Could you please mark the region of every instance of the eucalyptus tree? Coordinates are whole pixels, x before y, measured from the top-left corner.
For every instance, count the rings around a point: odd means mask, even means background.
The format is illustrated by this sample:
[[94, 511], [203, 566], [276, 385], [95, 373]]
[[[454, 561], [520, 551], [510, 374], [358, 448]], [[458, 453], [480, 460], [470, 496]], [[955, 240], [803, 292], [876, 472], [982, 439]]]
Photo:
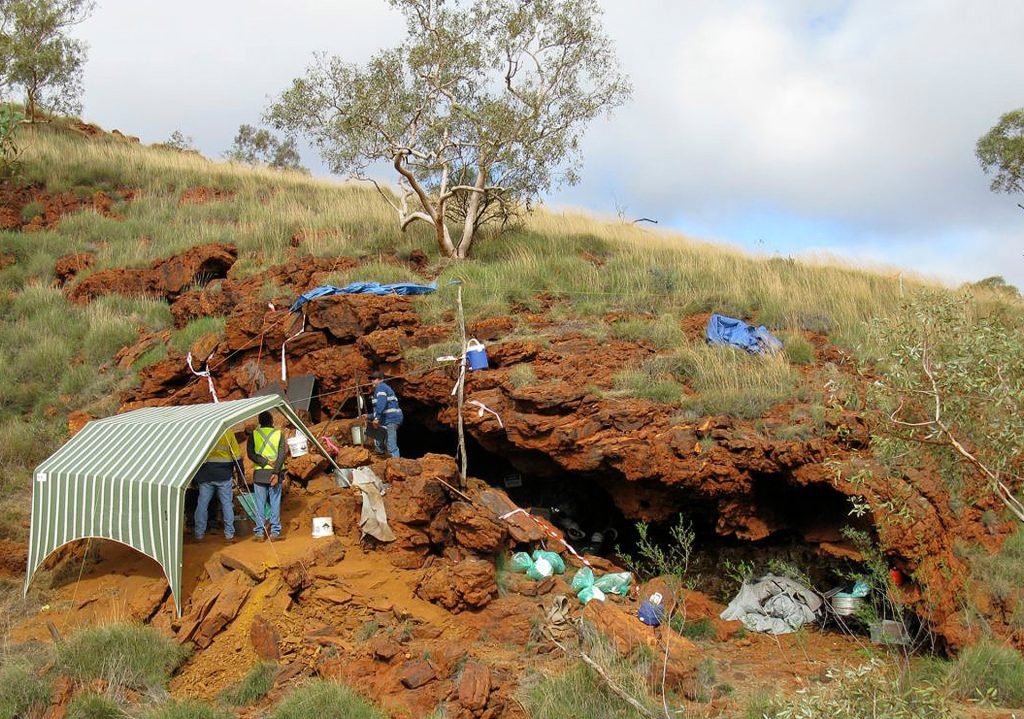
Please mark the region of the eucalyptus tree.
[[986, 175], [994, 172], [990, 187], [993, 192], [1016, 193], [1024, 193], [1024, 107], [1003, 114], [995, 125], [979, 139], [976, 145], [976, 154]]
[[[405, 17], [408, 34], [399, 46], [378, 51], [365, 65], [352, 64], [337, 56], [317, 55], [305, 75], [294, 80], [268, 109], [266, 119], [276, 128], [308, 137], [333, 172], [373, 182], [395, 211], [402, 231], [417, 221], [432, 225], [440, 253], [451, 258], [467, 258], [482, 221], [500, 214], [492, 209], [512, 203], [524, 205], [555, 186], [578, 182], [581, 136], [588, 123], [625, 102], [632, 93], [628, 79], [620, 70], [612, 42], [603, 29], [596, 0], [389, 0]], [[395, 194], [370, 177], [383, 166], [392, 168], [399, 187]], [[454, 213], [458, 218], [454, 233], [448, 224]]]

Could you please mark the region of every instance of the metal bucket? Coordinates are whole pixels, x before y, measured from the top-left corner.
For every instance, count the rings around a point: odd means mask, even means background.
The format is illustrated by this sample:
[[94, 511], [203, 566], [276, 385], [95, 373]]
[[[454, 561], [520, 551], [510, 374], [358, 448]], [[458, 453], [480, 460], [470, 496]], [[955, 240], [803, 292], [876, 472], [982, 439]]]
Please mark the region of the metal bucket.
[[830, 601], [834, 613], [839, 616], [852, 616], [863, 605], [864, 599], [859, 597], [833, 596]]

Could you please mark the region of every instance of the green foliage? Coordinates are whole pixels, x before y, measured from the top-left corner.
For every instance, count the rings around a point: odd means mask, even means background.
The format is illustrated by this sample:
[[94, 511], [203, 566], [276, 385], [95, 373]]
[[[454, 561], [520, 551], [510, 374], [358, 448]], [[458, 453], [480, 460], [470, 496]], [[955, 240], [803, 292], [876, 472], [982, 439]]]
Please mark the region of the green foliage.
[[987, 174], [995, 173], [990, 186], [991, 191], [1005, 193], [1024, 192], [1024, 107], [1002, 115], [997, 123], [977, 141], [976, 154], [983, 170]]
[[992, 293], [1010, 300], [1019, 299], [1021, 294], [1018, 288], [1008, 283], [1004, 277], [996, 275], [988, 277], [973, 283], [969, 283], [967, 287], [972, 290]]
[[222, 701], [235, 706], [247, 706], [256, 702], [263, 698], [273, 687], [277, 671], [277, 664], [267, 662], [255, 664], [238, 684], [223, 691], [220, 695]]
[[590, 121], [622, 104], [630, 95], [630, 84], [618, 68], [611, 42], [604, 32], [597, 3], [571, 0], [529, 5], [511, 1], [477, 2], [466, 5], [436, 5], [425, 11], [413, 1], [393, 3], [404, 14], [409, 34], [401, 46], [376, 53], [365, 66], [356, 66], [336, 57], [318, 55], [304, 77], [296, 79], [269, 109], [266, 117], [275, 128], [309, 137], [333, 172], [363, 178], [371, 163], [382, 161], [395, 167], [406, 198], [418, 202], [417, 214], [407, 210], [388, 192], [381, 193], [408, 221], [422, 221], [437, 230], [439, 250], [446, 256], [466, 258], [480, 219], [478, 202], [463, 202], [465, 229], [460, 239], [452, 241], [446, 221], [451, 195], [483, 195], [485, 202], [499, 195], [524, 204], [563, 181], [574, 183], [580, 155], [577, 139]]
[[51, 692], [49, 684], [36, 676], [29, 665], [20, 662], [6, 661], [0, 666], [0, 719], [15, 719], [29, 715], [33, 708], [46, 706], [50, 702]]
[[742, 717], [745, 719], [771, 719], [783, 708], [782, 704], [775, 693], [765, 690], [761, 690], [749, 697], [745, 704]]
[[683, 636], [696, 641], [704, 641], [716, 639], [717, 633], [713, 622], [710, 618], [704, 617], [699, 619], [686, 621], [682, 615], [678, 614], [674, 614], [671, 618], [670, 623], [671, 628]]
[[24, 206], [21, 211], [21, 218], [23, 222], [29, 222], [36, 217], [43, 215], [45, 211], [45, 207], [41, 202], [33, 201]]
[[374, 620], [369, 620], [362, 625], [356, 634], [356, 640], [362, 642], [366, 641], [373, 637], [380, 629], [380, 625]]
[[175, 129], [163, 144], [163, 147], [181, 152], [195, 151], [194, 137], [185, 135], [180, 129]]
[[31, 122], [35, 120], [40, 109], [53, 113], [76, 113], [81, 109], [82, 73], [87, 47], [84, 41], [70, 37], [68, 31], [89, 17], [94, 7], [94, 0], [6, 0], [3, 9], [3, 21], [0, 25], [0, 45], [5, 56], [2, 69], [6, 71], [5, 83], [24, 92], [26, 115]]
[[114, 684], [133, 689], [154, 689], [164, 687], [175, 669], [189, 656], [190, 650], [165, 637], [150, 627], [127, 624], [110, 624], [110, 625], [86, 628], [79, 631], [58, 647], [57, 667], [69, 676], [82, 681], [102, 679]]
[[198, 700], [186, 699], [184, 700], [172, 700], [164, 703], [143, 714], [143, 719], [230, 719], [233, 715], [227, 711]]
[[264, 165], [273, 169], [307, 171], [301, 164], [301, 159], [294, 136], [280, 140], [266, 129], [259, 129], [247, 124], [241, 124], [236, 135], [232, 146], [223, 156], [230, 161], [252, 165]]
[[[173, 332], [170, 341], [171, 347], [181, 354], [187, 353], [196, 341], [210, 333], [219, 336], [223, 334], [226, 321], [226, 317], [203, 317], [191, 321], [184, 327]], [[197, 362], [201, 362], [203, 358], [193, 358]]]
[[[21, 153], [21, 149], [18, 139], [19, 127], [25, 116], [9, 104], [0, 104], [0, 177], [9, 177], [15, 174], [18, 159]], [[0, 66], [0, 83], [3, 79], [2, 64]], [[3, 38], [0, 34], [0, 44], [4, 43]]]
[[[989, 309], [976, 303], [968, 294], [917, 291], [898, 314], [875, 321], [873, 332], [890, 352], [880, 361], [885, 379], [875, 383], [871, 402], [881, 416], [883, 431], [873, 434], [873, 448], [878, 456], [895, 464], [918, 467], [928, 455], [939, 468], [957, 466], [961, 472], [983, 474], [1004, 501], [1013, 504], [996, 482], [996, 478], [1019, 473], [1020, 448], [1024, 442], [1024, 334], [1020, 330], [1020, 312], [1009, 305]], [[885, 430], [885, 416], [899, 423], [895, 432]], [[970, 446], [975, 462], [958, 449], [957, 443]]]
[[781, 338], [784, 343], [784, 351], [785, 355], [791, 364], [800, 365], [812, 364], [815, 358], [813, 345], [801, 335], [797, 333], [783, 333]]
[[[595, 671], [580, 660], [573, 660], [563, 672], [546, 672], [529, 675], [522, 684], [519, 695], [520, 700], [532, 719], [581, 719], [585, 718], [618, 719], [640, 719], [652, 716], [653, 712], [645, 714], [608, 689], [608, 685]], [[655, 708], [648, 691], [647, 680], [656, 659], [651, 654], [639, 653], [624, 657], [619, 655], [608, 640], [584, 622], [581, 635], [581, 649], [628, 695], [650, 711]]]
[[91, 691], [77, 695], [71, 702], [66, 713], [66, 719], [123, 719], [126, 715], [117, 702], [107, 696]]
[[657, 349], [669, 349], [678, 346], [684, 337], [676, 319], [671, 315], [664, 315], [657, 320], [644, 320], [640, 319], [622, 320], [611, 324], [611, 333], [613, 337], [632, 342], [647, 342]]
[[361, 697], [352, 689], [342, 684], [323, 680], [315, 680], [297, 688], [287, 695], [270, 714], [270, 719], [307, 719], [314, 717], [325, 719], [387, 719], [387, 714]]
[[636, 555], [629, 555], [618, 551], [626, 567], [640, 578], [664, 577], [682, 587], [687, 583], [690, 561], [694, 548], [696, 536], [689, 521], [681, 514], [676, 523], [670, 530], [668, 539], [664, 541], [652, 537], [647, 522], [638, 522], [636, 526], [638, 537], [636, 544]]
[[522, 388], [536, 383], [537, 379], [532, 365], [528, 363], [521, 363], [514, 366], [509, 372], [509, 380], [512, 385], [517, 388]]
[[675, 404], [679, 403], [683, 394], [683, 387], [670, 376], [661, 372], [661, 363], [657, 361], [647, 361], [639, 367], [634, 369], [627, 369], [616, 373], [614, 377], [614, 388], [631, 396], [646, 399], [664, 404]]
[[908, 674], [898, 672], [877, 658], [863, 665], [844, 669], [829, 668], [825, 673], [828, 682], [816, 685], [801, 694], [796, 698], [771, 707], [763, 714], [768, 719], [874, 719], [884, 717], [888, 719], [947, 719], [953, 716], [940, 687], [911, 684]]
[[1016, 708], [1024, 708], [1024, 656], [1013, 648], [999, 644], [989, 639], [984, 639], [962, 651], [951, 667], [949, 681], [957, 697], [967, 700], [987, 699], [998, 705]]
[[998, 552], [990, 554], [980, 545], [969, 545], [956, 547], [965, 555], [971, 570], [971, 576], [982, 585], [993, 598], [1011, 604], [1014, 610], [1024, 611], [1024, 603], [1019, 596], [1019, 589], [1024, 586], [1024, 529], [1018, 528], [1015, 533], [1006, 538]]

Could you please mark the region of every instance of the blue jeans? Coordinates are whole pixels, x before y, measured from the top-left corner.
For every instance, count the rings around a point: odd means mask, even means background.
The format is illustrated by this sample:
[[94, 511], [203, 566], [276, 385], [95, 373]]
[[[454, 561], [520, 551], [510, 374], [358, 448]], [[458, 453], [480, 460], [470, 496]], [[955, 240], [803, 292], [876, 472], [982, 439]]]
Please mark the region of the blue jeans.
[[275, 486], [253, 483], [256, 515], [260, 520], [255, 529], [256, 536], [264, 536], [264, 523], [263, 519], [266, 515], [266, 509], [268, 497], [270, 502], [270, 531], [271, 537], [278, 537], [281, 532], [281, 520], [280, 511], [282, 492], [282, 486], [280, 482]]
[[390, 458], [399, 458], [400, 454], [397, 439], [397, 432], [400, 424], [384, 424], [374, 429], [373, 436], [376, 450], [381, 453], [386, 452]]
[[234, 524], [232, 480], [202, 482], [198, 484], [198, 502], [195, 513], [195, 520], [194, 535], [196, 539], [201, 539], [207, 530], [209, 504], [216, 493], [222, 510], [225, 537], [230, 540], [234, 535]]

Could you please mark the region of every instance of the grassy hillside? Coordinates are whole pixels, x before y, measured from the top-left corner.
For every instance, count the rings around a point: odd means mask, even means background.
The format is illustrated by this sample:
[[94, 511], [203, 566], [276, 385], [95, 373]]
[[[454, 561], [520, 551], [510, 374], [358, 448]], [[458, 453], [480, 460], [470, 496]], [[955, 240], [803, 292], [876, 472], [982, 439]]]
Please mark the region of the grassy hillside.
[[[515, 230], [483, 237], [471, 261], [453, 264], [436, 258], [429, 230], [415, 226], [401, 234], [392, 211], [372, 188], [210, 161], [196, 154], [140, 145], [107, 135], [91, 137], [58, 124], [25, 128], [20, 182], [89, 200], [100, 190], [115, 199], [106, 214], [88, 209], [66, 215], [50, 230], [0, 233], [0, 244], [16, 261], [0, 270], [0, 460], [6, 483], [24, 487], [24, 472], [64, 439], [67, 413], [80, 408], [101, 416], [117, 409], [117, 391], [133, 382], [131, 374], [109, 364], [115, 352], [145, 332], [170, 328], [170, 315], [164, 302], [141, 298], [107, 297], [83, 307], [70, 304], [52, 283], [54, 263], [61, 255], [82, 251], [96, 253], [94, 271], [111, 267], [142, 266], [200, 243], [216, 241], [237, 245], [240, 260], [231, 273], [242, 278], [296, 254], [361, 257], [363, 265], [333, 280], [462, 280], [470, 320], [547, 306], [552, 316], [598, 334], [649, 341], [669, 353], [644, 366], [624, 368], [616, 384], [620, 392], [679, 402], [682, 380], [707, 398], [692, 411], [753, 413], [793, 392], [798, 383], [793, 367], [808, 360], [809, 348], [800, 331], [827, 333], [832, 342], [861, 357], [871, 354], [865, 330], [868, 319], [897, 310], [902, 288], [895, 277], [838, 265], [810, 264], [786, 258], [762, 259], [662, 231], [570, 213], [537, 211]], [[788, 358], [766, 362], [731, 354], [713, 353], [678, 330], [678, 320], [702, 311], [717, 311], [765, 323], [789, 341]], [[451, 302], [440, 292], [418, 303], [427, 320], [439, 320]], [[435, 259], [421, 277], [399, 261], [416, 249]], [[185, 193], [200, 186], [220, 191], [217, 201], [193, 204]], [[180, 330], [171, 343], [185, 347], [199, 327]], [[21, 535], [11, 516], [0, 516], [4, 534]], [[45, 209], [31, 204], [22, 210], [23, 220]]]

